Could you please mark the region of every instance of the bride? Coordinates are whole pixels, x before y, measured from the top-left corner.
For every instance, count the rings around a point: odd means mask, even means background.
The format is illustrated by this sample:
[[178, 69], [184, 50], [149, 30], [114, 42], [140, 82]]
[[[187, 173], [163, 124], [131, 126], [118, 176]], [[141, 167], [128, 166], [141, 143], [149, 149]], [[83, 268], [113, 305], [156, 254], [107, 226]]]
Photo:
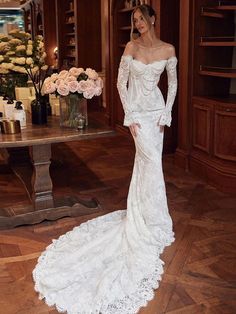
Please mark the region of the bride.
[[[171, 111], [177, 89], [176, 66], [177, 62], [174, 47], [158, 39], [154, 30], [156, 15], [151, 6], [141, 5], [132, 12], [132, 26], [138, 30], [139, 34], [138, 38], [129, 42], [126, 47], [120, 63], [117, 85], [125, 113], [124, 125], [128, 126], [134, 138], [136, 152], [132, 178], [127, 203], [127, 210], [120, 210], [88, 221], [75, 228], [52, 242], [41, 255], [33, 272], [33, 276], [35, 283], [35, 289], [48, 305], [56, 305], [58, 312], [66, 312], [70, 314], [131, 314], [138, 313], [139, 309], [154, 297], [154, 289], [158, 288], [162, 273], [164, 262], [159, 258], [165, 247], [174, 241], [174, 235], [172, 231], [172, 222], [168, 210], [162, 165], [163, 127], [171, 124]], [[168, 72], [168, 92], [166, 104], [157, 85], [164, 68]]]

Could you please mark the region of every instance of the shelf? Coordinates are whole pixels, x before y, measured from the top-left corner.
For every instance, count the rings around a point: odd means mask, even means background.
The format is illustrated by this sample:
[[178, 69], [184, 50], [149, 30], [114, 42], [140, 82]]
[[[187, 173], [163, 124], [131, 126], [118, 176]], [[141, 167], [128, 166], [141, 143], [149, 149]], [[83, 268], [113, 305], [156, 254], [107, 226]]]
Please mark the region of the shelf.
[[220, 10], [228, 10], [232, 11], [236, 10], [236, 5], [219, 5], [221, 6], [216, 6], [215, 9]]
[[64, 35], [69, 36], [75, 36], [75, 35], [74, 31], [73, 33], [67, 33]]
[[119, 13], [132, 12], [136, 6], [135, 6], [131, 8], [125, 8], [118, 10]]
[[229, 11], [235, 11], [236, 9], [236, 1], [232, 1], [234, 2], [233, 5], [231, 0], [231, 2], [225, 1], [219, 1], [219, 5], [214, 6], [210, 7], [202, 7], [201, 10], [201, 16], [213, 17], [218, 18], [224, 18], [227, 16], [226, 12]]
[[75, 24], [74, 20], [73, 22], [67, 22], [64, 24], [69, 25], [74, 25]]
[[75, 55], [66, 55], [66, 58], [75, 58]]
[[197, 100], [203, 101], [207, 99], [207, 103], [213, 103], [213, 104], [217, 103], [219, 105], [225, 104], [228, 105], [235, 105], [235, 109], [236, 107], [236, 94], [230, 94], [226, 96], [193, 96], [194, 99], [199, 99]]
[[236, 1], [234, 0], [219, 0], [218, 3], [218, 5], [212, 7], [218, 10], [236, 10]]
[[[205, 7], [203, 11], [203, 8], [202, 11], [201, 16], [211, 17], [220, 18], [225, 18], [225, 14], [224, 13], [216, 12], [213, 10], [214, 11], [209, 10], [208, 11]], [[207, 11], [204, 11], [205, 10]]]
[[70, 47], [75, 47], [75, 44], [68, 44], [65, 46]]
[[131, 30], [131, 26], [122, 26], [124, 27], [120, 27], [119, 30], [126, 31], [127, 30]]
[[221, 77], [226, 78], [236, 78], [236, 68], [217, 67], [206, 66], [200, 66], [199, 74], [209, 76]]
[[66, 12], [65, 10], [65, 14], [74, 14], [74, 10], [67, 10]]
[[199, 46], [232, 46], [230, 47], [236, 46], [236, 41], [234, 37], [201, 37], [200, 41]]

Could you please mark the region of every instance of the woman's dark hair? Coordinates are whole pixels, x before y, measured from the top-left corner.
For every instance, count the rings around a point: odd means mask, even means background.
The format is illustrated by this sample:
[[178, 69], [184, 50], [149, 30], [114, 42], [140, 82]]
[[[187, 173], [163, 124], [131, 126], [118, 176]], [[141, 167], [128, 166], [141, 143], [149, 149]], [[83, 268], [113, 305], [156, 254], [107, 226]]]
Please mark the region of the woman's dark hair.
[[131, 32], [130, 36], [131, 40], [133, 39], [134, 25], [134, 13], [139, 10], [142, 14], [146, 22], [149, 26], [151, 26], [151, 22], [150, 18], [154, 16], [156, 22], [156, 13], [154, 9], [149, 5], [145, 4], [144, 4], [136, 7], [133, 11], [131, 15]]

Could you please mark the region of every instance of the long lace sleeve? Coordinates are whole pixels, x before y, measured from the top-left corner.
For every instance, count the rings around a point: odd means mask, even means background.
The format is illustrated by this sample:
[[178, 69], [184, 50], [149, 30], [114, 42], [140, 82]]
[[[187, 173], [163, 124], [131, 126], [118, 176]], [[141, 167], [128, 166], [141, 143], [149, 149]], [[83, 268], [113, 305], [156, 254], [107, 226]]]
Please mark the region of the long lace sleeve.
[[122, 56], [121, 59], [118, 72], [117, 85], [117, 87], [125, 114], [124, 122], [124, 126], [128, 126], [132, 124], [134, 122], [133, 117], [132, 111], [129, 109], [128, 98], [128, 94], [127, 85], [129, 76], [129, 72], [130, 62], [132, 60], [132, 56], [128, 55], [124, 56]]
[[163, 113], [160, 118], [159, 125], [165, 125], [170, 126], [172, 118], [171, 113], [174, 102], [176, 96], [177, 88], [177, 72], [176, 68], [177, 64], [177, 58], [175, 57], [171, 57], [167, 62], [166, 66], [168, 81], [168, 89], [166, 105], [165, 109]]

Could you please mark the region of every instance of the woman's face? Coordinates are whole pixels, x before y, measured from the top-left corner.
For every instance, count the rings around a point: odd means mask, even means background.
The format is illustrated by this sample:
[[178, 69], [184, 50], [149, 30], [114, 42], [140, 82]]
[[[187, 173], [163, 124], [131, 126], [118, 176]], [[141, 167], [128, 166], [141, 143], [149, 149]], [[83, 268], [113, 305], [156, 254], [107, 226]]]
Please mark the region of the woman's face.
[[137, 29], [140, 34], [142, 34], [148, 31], [149, 29], [149, 27], [141, 11], [140, 10], [136, 10], [138, 11], [135, 11], [133, 18], [134, 25], [136, 29]]

